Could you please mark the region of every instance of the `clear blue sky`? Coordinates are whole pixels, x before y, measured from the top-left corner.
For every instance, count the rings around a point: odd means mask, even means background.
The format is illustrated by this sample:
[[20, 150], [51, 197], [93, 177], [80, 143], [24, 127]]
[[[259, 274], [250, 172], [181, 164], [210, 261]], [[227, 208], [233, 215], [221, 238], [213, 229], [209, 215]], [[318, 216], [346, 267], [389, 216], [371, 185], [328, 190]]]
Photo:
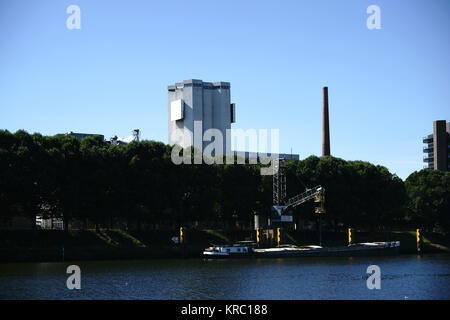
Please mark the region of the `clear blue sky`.
[[[142, 138], [167, 142], [167, 86], [191, 78], [207, 81], [227, 81], [231, 83], [231, 98], [236, 104], [237, 122], [233, 128], [280, 129], [280, 151], [289, 153], [291, 149], [302, 157], [321, 154], [321, 124], [322, 86], [329, 86], [331, 146], [332, 155], [349, 160], [359, 159], [383, 165], [404, 179], [411, 173], [423, 167], [422, 137], [432, 132], [432, 121], [438, 119], [450, 120], [450, 1], [347, 0], [343, 1], [247, 1], [243, 0], [203, 1], [86, 1], [82, 0], [58, 1], [41, 1], [1, 0], [0, 8], [0, 128], [15, 131], [19, 129], [50, 135], [69, 131], [104, 134], [106, 138], [115, 135], [127, 137], [135, 127], [142, 130]], [[66, 29], [66, 7], [76, 3], [81, 9], [81, 30]], [[366, 7], [376, 3], [381, 9], [381, 30], [368, 30]]]

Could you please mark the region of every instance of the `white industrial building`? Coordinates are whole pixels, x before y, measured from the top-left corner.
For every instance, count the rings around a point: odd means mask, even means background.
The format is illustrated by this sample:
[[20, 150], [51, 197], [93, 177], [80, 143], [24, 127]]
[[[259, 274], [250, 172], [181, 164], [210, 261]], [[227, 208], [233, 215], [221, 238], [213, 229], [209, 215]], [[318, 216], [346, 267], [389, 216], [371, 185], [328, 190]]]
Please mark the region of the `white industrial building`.
[[[231, 124], [235, 122], [235, 104], [230, 102], [230, 82], [203, 82], [202, 80], [190, 79], [174, 85], [168, 86], [168, 141], [169, 145], [178, 145], [184, 148], [191, 146], [203, 151], [212, 141], [203, 141], [203, 137], [208, 129], [216, 129], [221, 133], [223, 149], [223, 155], [229, 155], [236, 154], [248, 158], [271, 157], [276, 158], [281, 157], [287, 159], [293, 158], [299, 160], [299, 154], [264, 153], [252, 152], [237, 152], [231, 150], [232, 143], [231, 130]], [[194, 137], [194, 133], [198, 135]]]
[[[218, 129], [222, 135], [223, 154], [231, 154], [231, 144], [227, 142], [230, 138], [231, 123], [235, 123], [234, 114], [235, 116], [234, 106], [230, 100], [230, 83], [226, 82], [204, 82], [201, 80], [190, 79], [168, 87], [168, 125], [169, 145], [177, 144], [184, 148], [189, 146], [193, 146], [200, 150], [204, 150], [205, 146], [210, 142], [204, 142], [202, 138], [208, 129]], [[197, 125], [199, 137], [194, 139], [194, 126]]]

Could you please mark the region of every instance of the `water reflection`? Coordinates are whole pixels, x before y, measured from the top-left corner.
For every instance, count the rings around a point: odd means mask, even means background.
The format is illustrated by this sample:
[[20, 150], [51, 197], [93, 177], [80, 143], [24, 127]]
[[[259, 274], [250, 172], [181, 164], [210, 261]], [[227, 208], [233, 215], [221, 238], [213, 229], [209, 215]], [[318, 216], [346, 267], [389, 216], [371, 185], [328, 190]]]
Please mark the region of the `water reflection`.
[[[279, 259], [231, 260], [163, 260], [141, 261], [116, 261], [49, 263], [21, 263], [0, 265], [0, 299], [7, 299], [407, 299], [449, 299], [450, 279], [450, 255], [432, 255], [420, 257], [412, 256], [381, 257]], [[81, 269], [81, 290], [67, 290], [66, 285], [67, 275], [65, 270], [69, 264], [78, 264]], [[373, 264], [381, 267], [381, 290], [368, 290], [366, 284], [367, 277], [366, 268]]]

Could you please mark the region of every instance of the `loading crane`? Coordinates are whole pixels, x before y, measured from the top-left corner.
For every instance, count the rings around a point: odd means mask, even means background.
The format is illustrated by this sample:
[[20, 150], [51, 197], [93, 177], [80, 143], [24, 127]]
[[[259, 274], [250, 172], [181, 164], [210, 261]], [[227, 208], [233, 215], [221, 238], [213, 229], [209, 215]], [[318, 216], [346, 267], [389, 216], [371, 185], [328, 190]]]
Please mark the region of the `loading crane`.
[[315, 213], [325, 213], [324, 203], [325, 199], [325, 189], [319, 185], [311, 189], [308, 189], [304, 192], [293, 197], [287, 200], [284, 205], [274, 205], [273, 207], [279, 214], [281, 216], [285, 210], [296, 207], [310, 200], [314, 199], [314, 202], [320, 203], [320, 206], [315, 208]]
[[283, 212], [290, 208], [294, 208], [310, 200], [314, 199], [314, 202], [321, 204], [315, 208], [315, 213], [325, 213], [324, 203], [325, 201], [325, 189], [320, 185], [316, 186], [312, 188], [307, 188], [304, 192], [297, 195], [285, 201], [286, 193], [285, 159], [279, 158], [275, 168], [276, 172], [275, 170], [273, 177], [273, 204], [272, 209], [277, 213], [280, 218], [280, 221], [283, 221]]
[[[274, 161], [273, 182], [273, 205], [271, 208], [271, 218], [268, 224], [272, 226], [272, 222], [279, 223], [280, 228], [277, 228], [277, 243], [281, 244], [281, 228], [284, 222], [288, 222], [293, 223], [293, 215], [284, 215], [284, 212], [289, 209], [294, 208], [306, 202], [314, 199], [314, 201], [320, 205], [315, 207], [315, 213], [319, 213], [319, 245], [322, 246], [322, 215], [325, 211], [324, 202], [325, 204], [325, 188], [319, 185], [309, 189], [305, 184], [306, 191], [286, 200], [286, 178], [285, 171], [286, 167], [284, 158], [279, 158]], [[260, 230], [257, 226], [257, 239], [260, 239]]]

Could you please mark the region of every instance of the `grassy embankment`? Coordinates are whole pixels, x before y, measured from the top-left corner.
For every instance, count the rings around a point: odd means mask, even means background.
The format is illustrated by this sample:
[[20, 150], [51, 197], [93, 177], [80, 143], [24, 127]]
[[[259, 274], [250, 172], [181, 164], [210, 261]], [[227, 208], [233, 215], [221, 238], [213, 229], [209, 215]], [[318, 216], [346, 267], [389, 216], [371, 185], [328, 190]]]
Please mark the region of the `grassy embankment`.
[[[236, 241], [252, 238], [252, 232], [247, 231], [197, 230], [186, 230], [186, 245], [182, 246], [174, 244], [170, 238], [177, 235], [175, 231], [148, 231], [144, 232], [115, 230], [102, 230], [98, 232], [94, 230], [65, 232], [53, 230], [41, 230], [36, 232], [28, 231], [0, 231], [0, 262], [19, 261], [63, 261], [88, 260], [123, 259], [144, 259], [165, 258], [200, 257], [203, 249], [212, 243], [219, 244], [230, 244]], [[415, 231], [410, 232], [355, 232], [353, 237], [355, 242], [384, 241], [401, 241], [401, 253], [416, 253], [416, 238]], [[433, 233], [424, 235], [423, 253], [450, 252], [450, 237]], [[283, 243], [302, 245], [318, 243], [318, 236], [316, 232], [295, 231], [291, 230], [284, 233]], [[323, 246], [347, 245], [347, 232], [338, 233], [323, 232]]]

